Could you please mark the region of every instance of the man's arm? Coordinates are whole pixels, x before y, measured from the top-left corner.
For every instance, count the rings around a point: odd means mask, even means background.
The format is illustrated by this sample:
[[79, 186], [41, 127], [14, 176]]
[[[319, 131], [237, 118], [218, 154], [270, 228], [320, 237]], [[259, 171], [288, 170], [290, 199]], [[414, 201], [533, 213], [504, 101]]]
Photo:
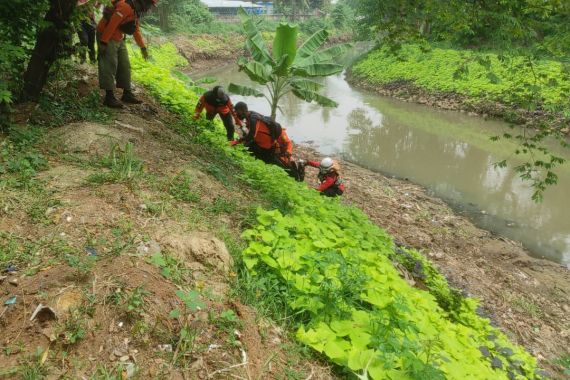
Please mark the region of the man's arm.
[[334, 185], [336, 181], [334, 177], [332, 176], [327, 176], [323, 182], [321, 183], [317, 189], [320, 192], [324, 191]]
[[205, 106], [205, 99], [203, 94], [199, 99], [194, 112], [194, 119], [198, 119]]

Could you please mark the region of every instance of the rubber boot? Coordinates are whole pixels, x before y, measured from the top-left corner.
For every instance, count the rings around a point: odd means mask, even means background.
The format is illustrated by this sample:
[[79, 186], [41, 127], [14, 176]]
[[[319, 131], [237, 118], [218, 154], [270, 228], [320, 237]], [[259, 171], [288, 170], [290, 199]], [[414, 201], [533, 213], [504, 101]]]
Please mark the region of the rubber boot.
[[106, 90], [106, 95], [103, 104], [111, 108], [123, 108], [123, 106], [116, 98], [114, 94], [113, 90]]
[[135, 97], [131, 90], [129, 89], [125, 89], [121, 98], [121, 101], [132, 104], [140, 104], [143, 102], [142, 101]]

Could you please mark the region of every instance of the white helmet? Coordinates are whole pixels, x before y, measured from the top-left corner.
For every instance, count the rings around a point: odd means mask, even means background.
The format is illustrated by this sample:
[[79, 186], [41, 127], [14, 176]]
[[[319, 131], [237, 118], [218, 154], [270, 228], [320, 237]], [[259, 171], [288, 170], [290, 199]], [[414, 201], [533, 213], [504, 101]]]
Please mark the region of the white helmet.
[[329, 170], [333, 167], [334, 163], [334, 161], [329, 157], [325, 157], [320, 163], [320, 167], [323, 171], [327, 171]]

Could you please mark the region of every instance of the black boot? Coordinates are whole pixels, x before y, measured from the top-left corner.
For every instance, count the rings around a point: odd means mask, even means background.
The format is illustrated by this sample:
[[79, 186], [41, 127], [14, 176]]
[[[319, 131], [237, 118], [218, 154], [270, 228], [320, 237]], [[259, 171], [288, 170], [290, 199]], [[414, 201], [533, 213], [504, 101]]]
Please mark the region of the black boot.
[[140, 104], [143, 102], [142, 101], [135, 97], [131, 90], [129, 89], [125, 89], [122, 96], [121, 101], [132, 104]]
[[119, 102], [114, 95], [114, 94], [113, 90], [106, 90], [106, 95], [103, 104], [109, 107], [114, 108], [123, 108], [123, 104]]

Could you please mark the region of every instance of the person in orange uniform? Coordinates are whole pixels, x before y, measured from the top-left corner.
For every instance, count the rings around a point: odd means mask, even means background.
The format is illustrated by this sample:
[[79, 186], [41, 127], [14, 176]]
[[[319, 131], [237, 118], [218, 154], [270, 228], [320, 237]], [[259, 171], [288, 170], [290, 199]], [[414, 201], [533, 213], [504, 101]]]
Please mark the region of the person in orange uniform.
[[253, 111], [249, 111], [247, 105], [243, 102], [238, 102], [235, 106], [235, 110], [237, 117], [241, 120], [245, 120], [245, 124], [248, 129], [248, 133], [240, 139], [236, 141], [232, 141], [231, 146], [242, 142], [252, 152], [255, 157], [267, 163], [277, 165], [285, 169], [290, 175], [294, 176], [291, 172], [293, 145], [285, 130], [281, 125], [270, 118]]
[[222, 86], [215, 86], [212, 90], [208, 91], [201, 96], [195, 109], [194, 119], [197, 120], [200, 116], [201, 112], [206, 108], [206, 116], [207, 120], [213, 120], [216, 115], [219, 114], [227, 133], [227, 137], [228, 141], [232, 141], [234, 138], [235, 127], [234, 122], [239, 126], [243, 125], [241, 121], [237, 116], [235, 112], [234, 107], [229, 97]]
[[115, 98], [114, 91], [115, 86], [123, 89], [122, 101], [126, 103], [137, 104], [142, 102], [133, 95], [131, 87], [131, 71], [128, 53], [125, 43], [125, 34], [132, 35], [140, 48], [144, 58], [148, 60], [148, 53], [140, 29], [139, 21], [140, 17], [156, 4], [156, 0], [114, 0], [111, 7], [104, 8], [103, 17], [97, 25], [97, 36], [99, 56], [98, 65], [100, 88], [106, 91], [104, 104], [113, 108], [122, 108], [122, 104]]
[[245, 124], [247, 128], [247, 134], [240, 139], [235, 141], [231, 141], [231, 145], [243, 143], [253, 154], [257, 158], [267, 163], [276, 165], [284, 169], [289, 176], [300, 182], [304, 181], [304, 165], [301, 165], [292, 159], [293, 149], [293, 144], [286, 131], [280, 124], [270, 118], [253, 111], [249, 111], [247, 105], [243, 102], [238, 102], [235, 106], [235, 110], [237, 117], [241, 120], [245, 120]]
[[334, 197], [342, 195], [346, 189], [340, 174], [340, 167], [335, 161], [328, 157], [325, 157], [321, 162], [308, 160], [310, 161], [299, 160], [303, 164], [320, 169], [319, 170], [318, 177], [320, 184], [317, 189], [320, 193], [322, 195], [330, 197]]

